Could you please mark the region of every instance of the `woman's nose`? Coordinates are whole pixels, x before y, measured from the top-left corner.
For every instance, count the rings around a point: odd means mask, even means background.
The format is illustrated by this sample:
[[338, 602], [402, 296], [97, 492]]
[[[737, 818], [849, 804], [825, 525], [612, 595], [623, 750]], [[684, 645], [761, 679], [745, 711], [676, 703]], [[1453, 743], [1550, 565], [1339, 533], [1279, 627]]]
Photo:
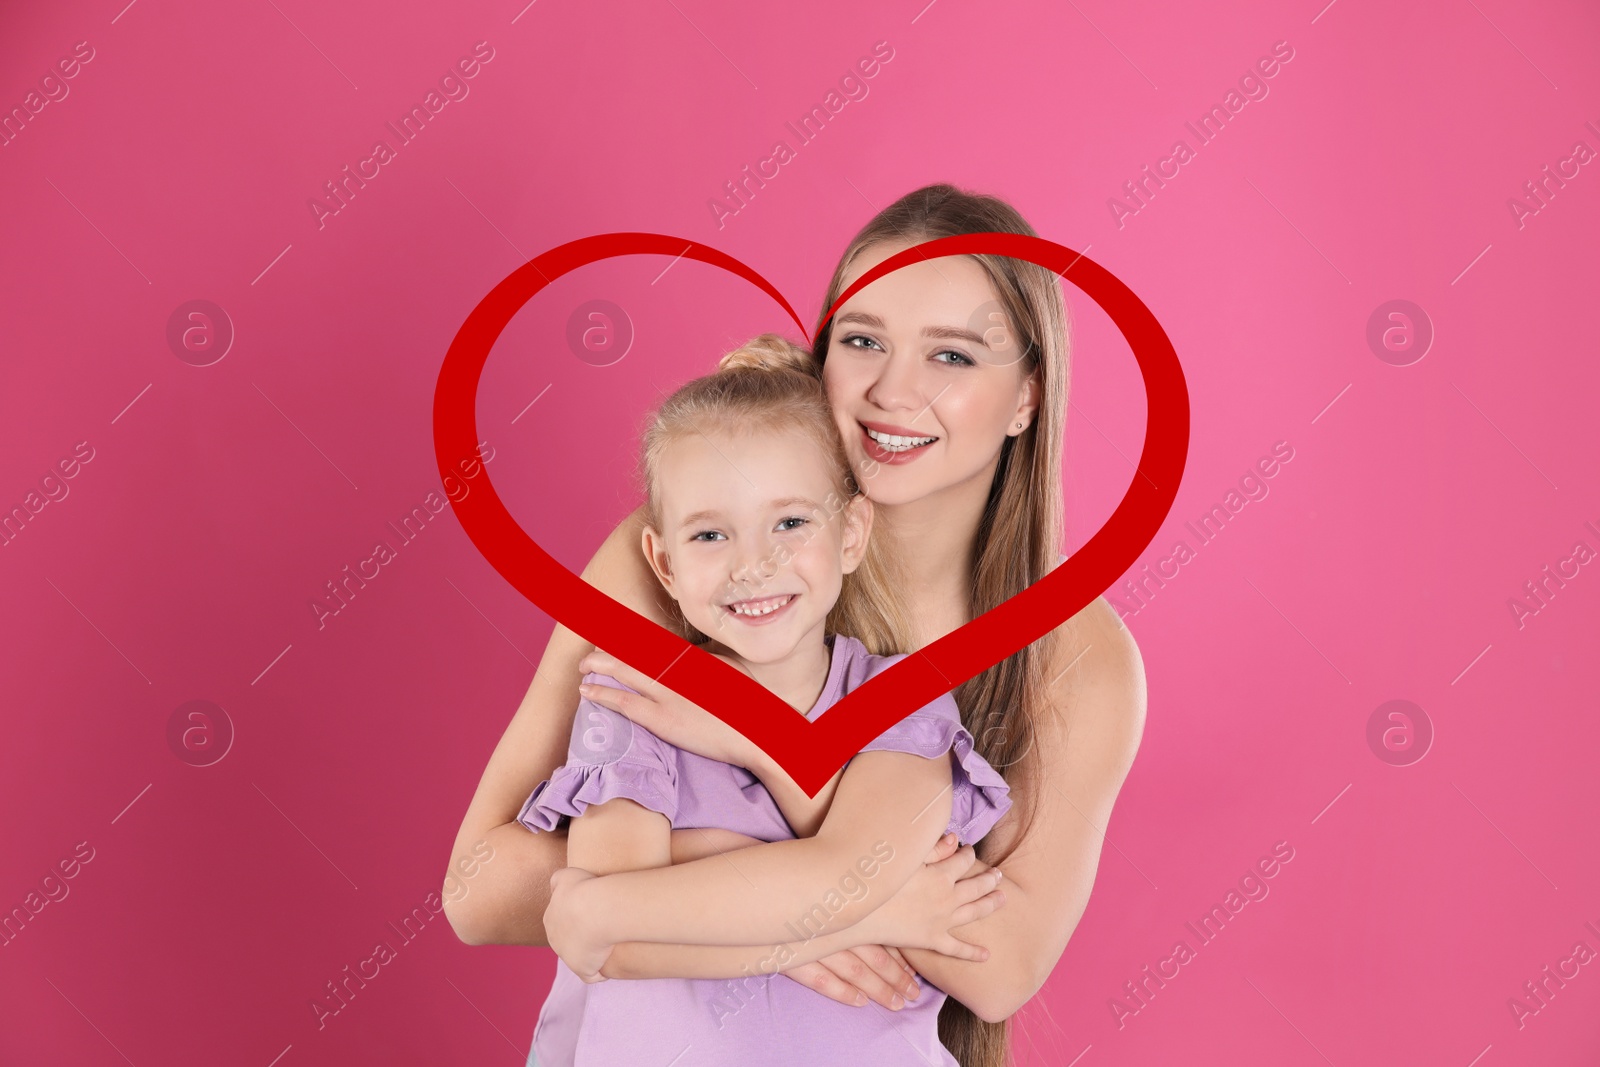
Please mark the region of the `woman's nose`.
[[868, 390], [867, 397], [875, 406], [884, 411], [907, 410], [916, 411], [922, 408], [925, 402], [921, 395], [920, 380], [920, 363], [909, 353], [897, 353], [879, 362], [879, 374]]

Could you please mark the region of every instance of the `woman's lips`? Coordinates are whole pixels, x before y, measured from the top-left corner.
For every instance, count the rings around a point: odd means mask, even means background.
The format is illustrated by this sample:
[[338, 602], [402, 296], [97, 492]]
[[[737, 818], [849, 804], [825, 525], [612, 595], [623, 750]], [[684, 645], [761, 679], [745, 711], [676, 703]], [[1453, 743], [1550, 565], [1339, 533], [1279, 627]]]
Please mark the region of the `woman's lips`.
[[[799, 594], [788, 594], [789, 600], [781, 606], [762, 615], [747, 615], [734, 611], [731, 605], [724, 605], [727, 614], [741, 623], [746, 625], [757, 626], [769, 624], [781, 616], [785, 615], [788, 610], [797, 601]], [[771, 597], [739, 602], [737, 603], [760, 603], [777, 598]]]
[[[913, 461], [925, 453], [927, 449], [937, 442], [937, 438], [928, 444], [902, 450], [894, 450], [886, 449], [870, 436], [867, 425], [861, 424], [861, 442], [866, 455], [876, 462], [887, 465], [902, 465]], [[873, 425], [872, 429], [882, 432], [893, 432]], [[907, 432], [901, 436], [914, 436]]]

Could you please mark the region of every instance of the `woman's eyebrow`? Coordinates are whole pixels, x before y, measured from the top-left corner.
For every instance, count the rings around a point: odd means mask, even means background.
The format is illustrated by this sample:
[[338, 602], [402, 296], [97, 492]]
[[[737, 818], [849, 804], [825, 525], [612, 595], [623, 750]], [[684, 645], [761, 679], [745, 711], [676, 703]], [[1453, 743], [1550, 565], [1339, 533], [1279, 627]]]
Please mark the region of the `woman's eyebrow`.
[[946, 326], [930, 326], [924, 328], [922, 332], [925, 336], [938, 339], [955, 340], [963, 340], [984, 347], [988, 347], [988, 343], [983, 336], [967, 328]]
[[879, 329], [885, 328], [884, 320], [875, 314], [862, 311], [849, 311], [836, 316], [834, 320], [834, 324], [851, 323], [856, 323], [866, 326]]
[[[923, 335], [934, 339], [953, 340], [961, 340], [987, 348], [988, 344], [984, 337], [976, 332], [966, 328], [950, 326], [929, 326], [922, 329]], [[850, 311], [838, 315], [834, 320], [835, 325], [854, 323], [881, 330], [886, 329], [886, 324], [882, 318], [869, 312], [859, 311]]]

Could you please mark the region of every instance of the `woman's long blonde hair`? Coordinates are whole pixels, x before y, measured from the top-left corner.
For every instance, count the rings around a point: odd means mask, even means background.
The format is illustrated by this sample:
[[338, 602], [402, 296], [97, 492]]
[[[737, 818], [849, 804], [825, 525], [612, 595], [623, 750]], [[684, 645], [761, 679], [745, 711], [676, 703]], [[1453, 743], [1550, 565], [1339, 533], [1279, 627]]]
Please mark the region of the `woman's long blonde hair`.
[[[1040, 266], [1013, 258], [980, 254], [971, 256], [985, 270], [1024, 353], [1021, 369], [1038, 374], [1039, 404], [1032, 422], [1019, 435], [1006, 438], [977, 532], [969, 610], [974, 619], [1026, 589], [1058, 563], [1063, 538], [1062, 451], [1069, 356], [1065, 302], [1057, 276]], [[992, 866], [999, 865], [1027, 835], [1035, 819], [1042, 785], [1036, 740], [1041, 719], [1052, 712], [1047, 671], [1055, 651], [1054, 631], [953, 690], [965, 725], [974, 737], [976, 750], [1009, 781], [1018, 825], [1009, 850], [997, 856], [988, 836], [978, 846], [979, 857]], [[944, 183], [912, 191], [875, 215], [850, 242], [837, 266], [823, 301], [824, 311], [839, 298], [850, 266], [867, 247], [887, 242], [921, 242], [953, 235], [988, 232], [1037, 235], [1016, 209], [998, 198], [970, 193]], [[940, 1038], [964, 1067], [1004, 1067], [1008, 1059], [1009, 1023], [986, 1023], [952, 997], [940, 1011]], [[830, 323], [818, 323], [812, 352], [818, 369], [824, 365], [832, 332]], [[883, 608], [884, 617], [897, 626], [905, 625], [896, 590], [894, 604]], [[890, 643], [906, 644], [905, 630], [897, 630]]]
[[[724, 356], [716, 373], [691, 381], [669, 396], [648, 419], [641, 437], [641, 465], [647, 524], [660, 532], [662, 491], [659, 475], [663, 453], [673, 442], [692, 435], [720, 431], [738, 434], [797, 431], [811, 440], [827, 463], [834, 493], [827, 521], [842, 521], [844, 503], [860, 493], [820, 378], [820, 367], [806, 349], [776, 334], [762, 334]], [[892, 563], [884, 539], [869, 537], [863, 560], [854, 572], [844, 575], [840, 596], [828, 615], [826, 631], [857, 638], [875, 655], [895, 653], [903, 626], [898, 616]], [[674, 630], [693, 643], [704, 644], [709, 638], [692, 626], [674, 600], [669, 613]]]

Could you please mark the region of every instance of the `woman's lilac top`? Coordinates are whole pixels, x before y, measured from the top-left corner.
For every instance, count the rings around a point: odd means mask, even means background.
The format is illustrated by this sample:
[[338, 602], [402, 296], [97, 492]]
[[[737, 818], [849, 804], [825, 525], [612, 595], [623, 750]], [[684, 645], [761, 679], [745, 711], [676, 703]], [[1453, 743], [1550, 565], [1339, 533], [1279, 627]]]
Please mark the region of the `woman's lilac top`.
[[[946, 994], [920, 975], [920, 996], [894, 1013], [873, 1002], [861, 1007], [839, 1004], [781, 974], [729, 979], [614, 979], [586, 985], [559, 959], [555, 980], [535, 1028], [533, 1051], [539, 1067], [611, 1067], [672, 1062], [673, 1067], [771, 1067], [860, 1064], [888, 1067], [956, 1067], [957, 1062], [938, 1040], [937, 1019]], [[533, 791], [518, 820], [534, 832], [557, 829], [591, 805], [623, 796], [668, 817], [672, 828], [723, 828], [770, 842], [795, 837], [770, 794], [749, 771], [674, 747], [622, 716], [583, 699], [575, 716], [567, 763]], [[896, 750], [931, 758], [951, 752], [953, 799], [949, 828], [966, 845], [980, 840], [1011, 806], [1008, 784], [977, 752], [948, 693], [894, 725], [862, 750]], [[904, 656], [872, 656], [857, 639], [833, 637], [829, 675], [808, 719], [814, 719], [850, 691]], [[586, 682], [627, 689], [610, 676], [588, 675]], [[855, 885], [870, 888], [870, 879], [857, 878]]]

